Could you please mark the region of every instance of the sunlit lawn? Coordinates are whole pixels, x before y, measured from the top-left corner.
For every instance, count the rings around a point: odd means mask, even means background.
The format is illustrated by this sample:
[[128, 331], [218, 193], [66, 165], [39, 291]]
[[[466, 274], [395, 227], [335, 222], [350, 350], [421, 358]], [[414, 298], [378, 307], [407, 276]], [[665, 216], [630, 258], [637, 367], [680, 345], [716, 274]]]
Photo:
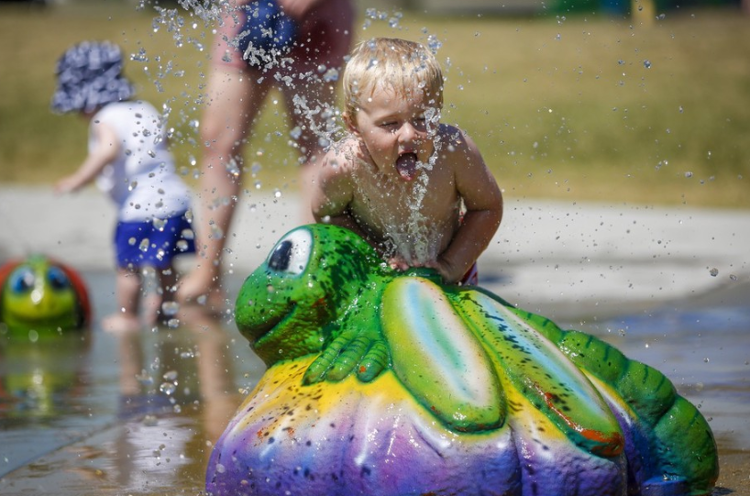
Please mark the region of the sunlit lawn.
[[[735, 11], [683, 10], [669, 12], [649, 27], [629, 20], [597, 16], [486, 18], [447, 19], [407, 13], [392, 28], [387, 21], [357, 22], [358, 38], [377, 35], [398, 36], [426, 42], [429, 35], [443, 44], [438, 53], [447, 75], [445, 120], [459, 124], [475, 138], [509, 198], [563, 198], [573, 201], [600, 200], [616, 202], [750, 208], [750, 56], [750, 19]], [[173, 143], [183, 171], [190, 180], [199, 172], [194, 162], [200, 158], [197, 133], [211, 32], [204, 20], [183, 10], [173, 12], [182, 25], [154, 22], [157, 13], [152, 9], [136, 12], [135, 7], [105, 7], [100, 3], [98, 8], [0, 8], [0, 179], [1, 183], [48, 183], [76, 167], [86, 151], [86, 126], [80, 118], [50, 114], [48, 104], [54, 88], [54, 62], [68, 45], [84, 39], [111, 39], [146, 61], [127, 61], [126, 72], [138, 84], [140, 96], [169, 111], [169, 122], [175, 129]], [[283, 107], [272, 100], [247, 149], [247, 188], [296, 188], [296, 157], [289, 147]]]

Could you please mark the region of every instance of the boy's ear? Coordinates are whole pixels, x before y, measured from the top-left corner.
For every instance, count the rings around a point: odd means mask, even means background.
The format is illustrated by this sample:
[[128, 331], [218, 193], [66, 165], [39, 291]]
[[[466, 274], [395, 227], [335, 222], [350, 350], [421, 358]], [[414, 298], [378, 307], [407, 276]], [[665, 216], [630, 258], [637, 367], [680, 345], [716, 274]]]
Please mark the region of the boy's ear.
[[356, 135], [359, 135], [358, 128], [357, 130], [355, 119], [347, 112], [342, 112], [342, 118], [347, 127], [350, 132]]

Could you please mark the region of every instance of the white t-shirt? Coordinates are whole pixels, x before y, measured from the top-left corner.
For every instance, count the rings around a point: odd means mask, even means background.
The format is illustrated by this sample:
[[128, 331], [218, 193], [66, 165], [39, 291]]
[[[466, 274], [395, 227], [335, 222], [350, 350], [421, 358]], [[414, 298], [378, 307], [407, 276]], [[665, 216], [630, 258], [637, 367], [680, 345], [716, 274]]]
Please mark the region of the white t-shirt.
[[112, 198], [118, 207], [118, 220], [123, 221], [144, 221], [156, 218], [162, 219], [186, 212], [190, 205], [190, 191], [175, 171], [173, 156], [167, 147], [166, 123], [153, 106], [146, 102], [138, 101], [126, 101], [108, 104], [95, 114], [90, 124], [89, 151], [96, 146], [93, 130], [98, 123], [105, 123], [114, 130], [121, 141], [118, 157], [104, 168], [97, 179], [97, 186]]

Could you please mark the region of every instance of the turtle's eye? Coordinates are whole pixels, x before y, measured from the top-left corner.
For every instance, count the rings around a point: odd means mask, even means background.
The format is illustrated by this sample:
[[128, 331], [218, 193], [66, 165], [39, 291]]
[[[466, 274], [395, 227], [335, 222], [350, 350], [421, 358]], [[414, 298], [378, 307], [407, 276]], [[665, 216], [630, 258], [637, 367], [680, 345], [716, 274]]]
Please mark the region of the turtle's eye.
[[34, 272], [28, 267], [20, 267], [12, 273], [9, 279], [11, 290], [15, 293], [22, 293], [30, 291], [34, 286], [36, 278]]
[[47, 274], [47, 279], [51, 287], [55, 290], [59, 290], [66, 289], [70, 287], [70, 282], [67, 276], [63, 270], [58, 267], [49, 267]]
[[300, 275], [307, 267], [311, 253], [312, 239], [310, 232], [304, 229], [295, 231], [291, 233], [278, 242], [276, 246], [270, 255], [267, 263], [270, 269], [279, 272], [285, 272], [294, 275]]

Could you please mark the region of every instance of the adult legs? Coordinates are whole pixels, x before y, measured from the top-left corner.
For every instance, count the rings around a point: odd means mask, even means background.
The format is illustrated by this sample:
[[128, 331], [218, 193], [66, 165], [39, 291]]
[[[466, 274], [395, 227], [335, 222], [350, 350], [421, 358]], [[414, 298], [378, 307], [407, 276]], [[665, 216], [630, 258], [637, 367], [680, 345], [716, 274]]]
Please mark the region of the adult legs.
[[216, 68], [211, 74], [208, 85], [207, 100], [201, 125], [201, 136], [203, 153], [198, 191], [196, 242], [198, 261], [196, 268], [183, 279], [178, 290], [178, 299], [184, 302], [191, 301], [205, 304], [211, 310], [219, 312], [223, 309], [222, 271], [222, 256], [242, 185], [242, 156], [245, 142], [268, 90], [268, 84], [257, 84], [252, 75], [240, 70]]

